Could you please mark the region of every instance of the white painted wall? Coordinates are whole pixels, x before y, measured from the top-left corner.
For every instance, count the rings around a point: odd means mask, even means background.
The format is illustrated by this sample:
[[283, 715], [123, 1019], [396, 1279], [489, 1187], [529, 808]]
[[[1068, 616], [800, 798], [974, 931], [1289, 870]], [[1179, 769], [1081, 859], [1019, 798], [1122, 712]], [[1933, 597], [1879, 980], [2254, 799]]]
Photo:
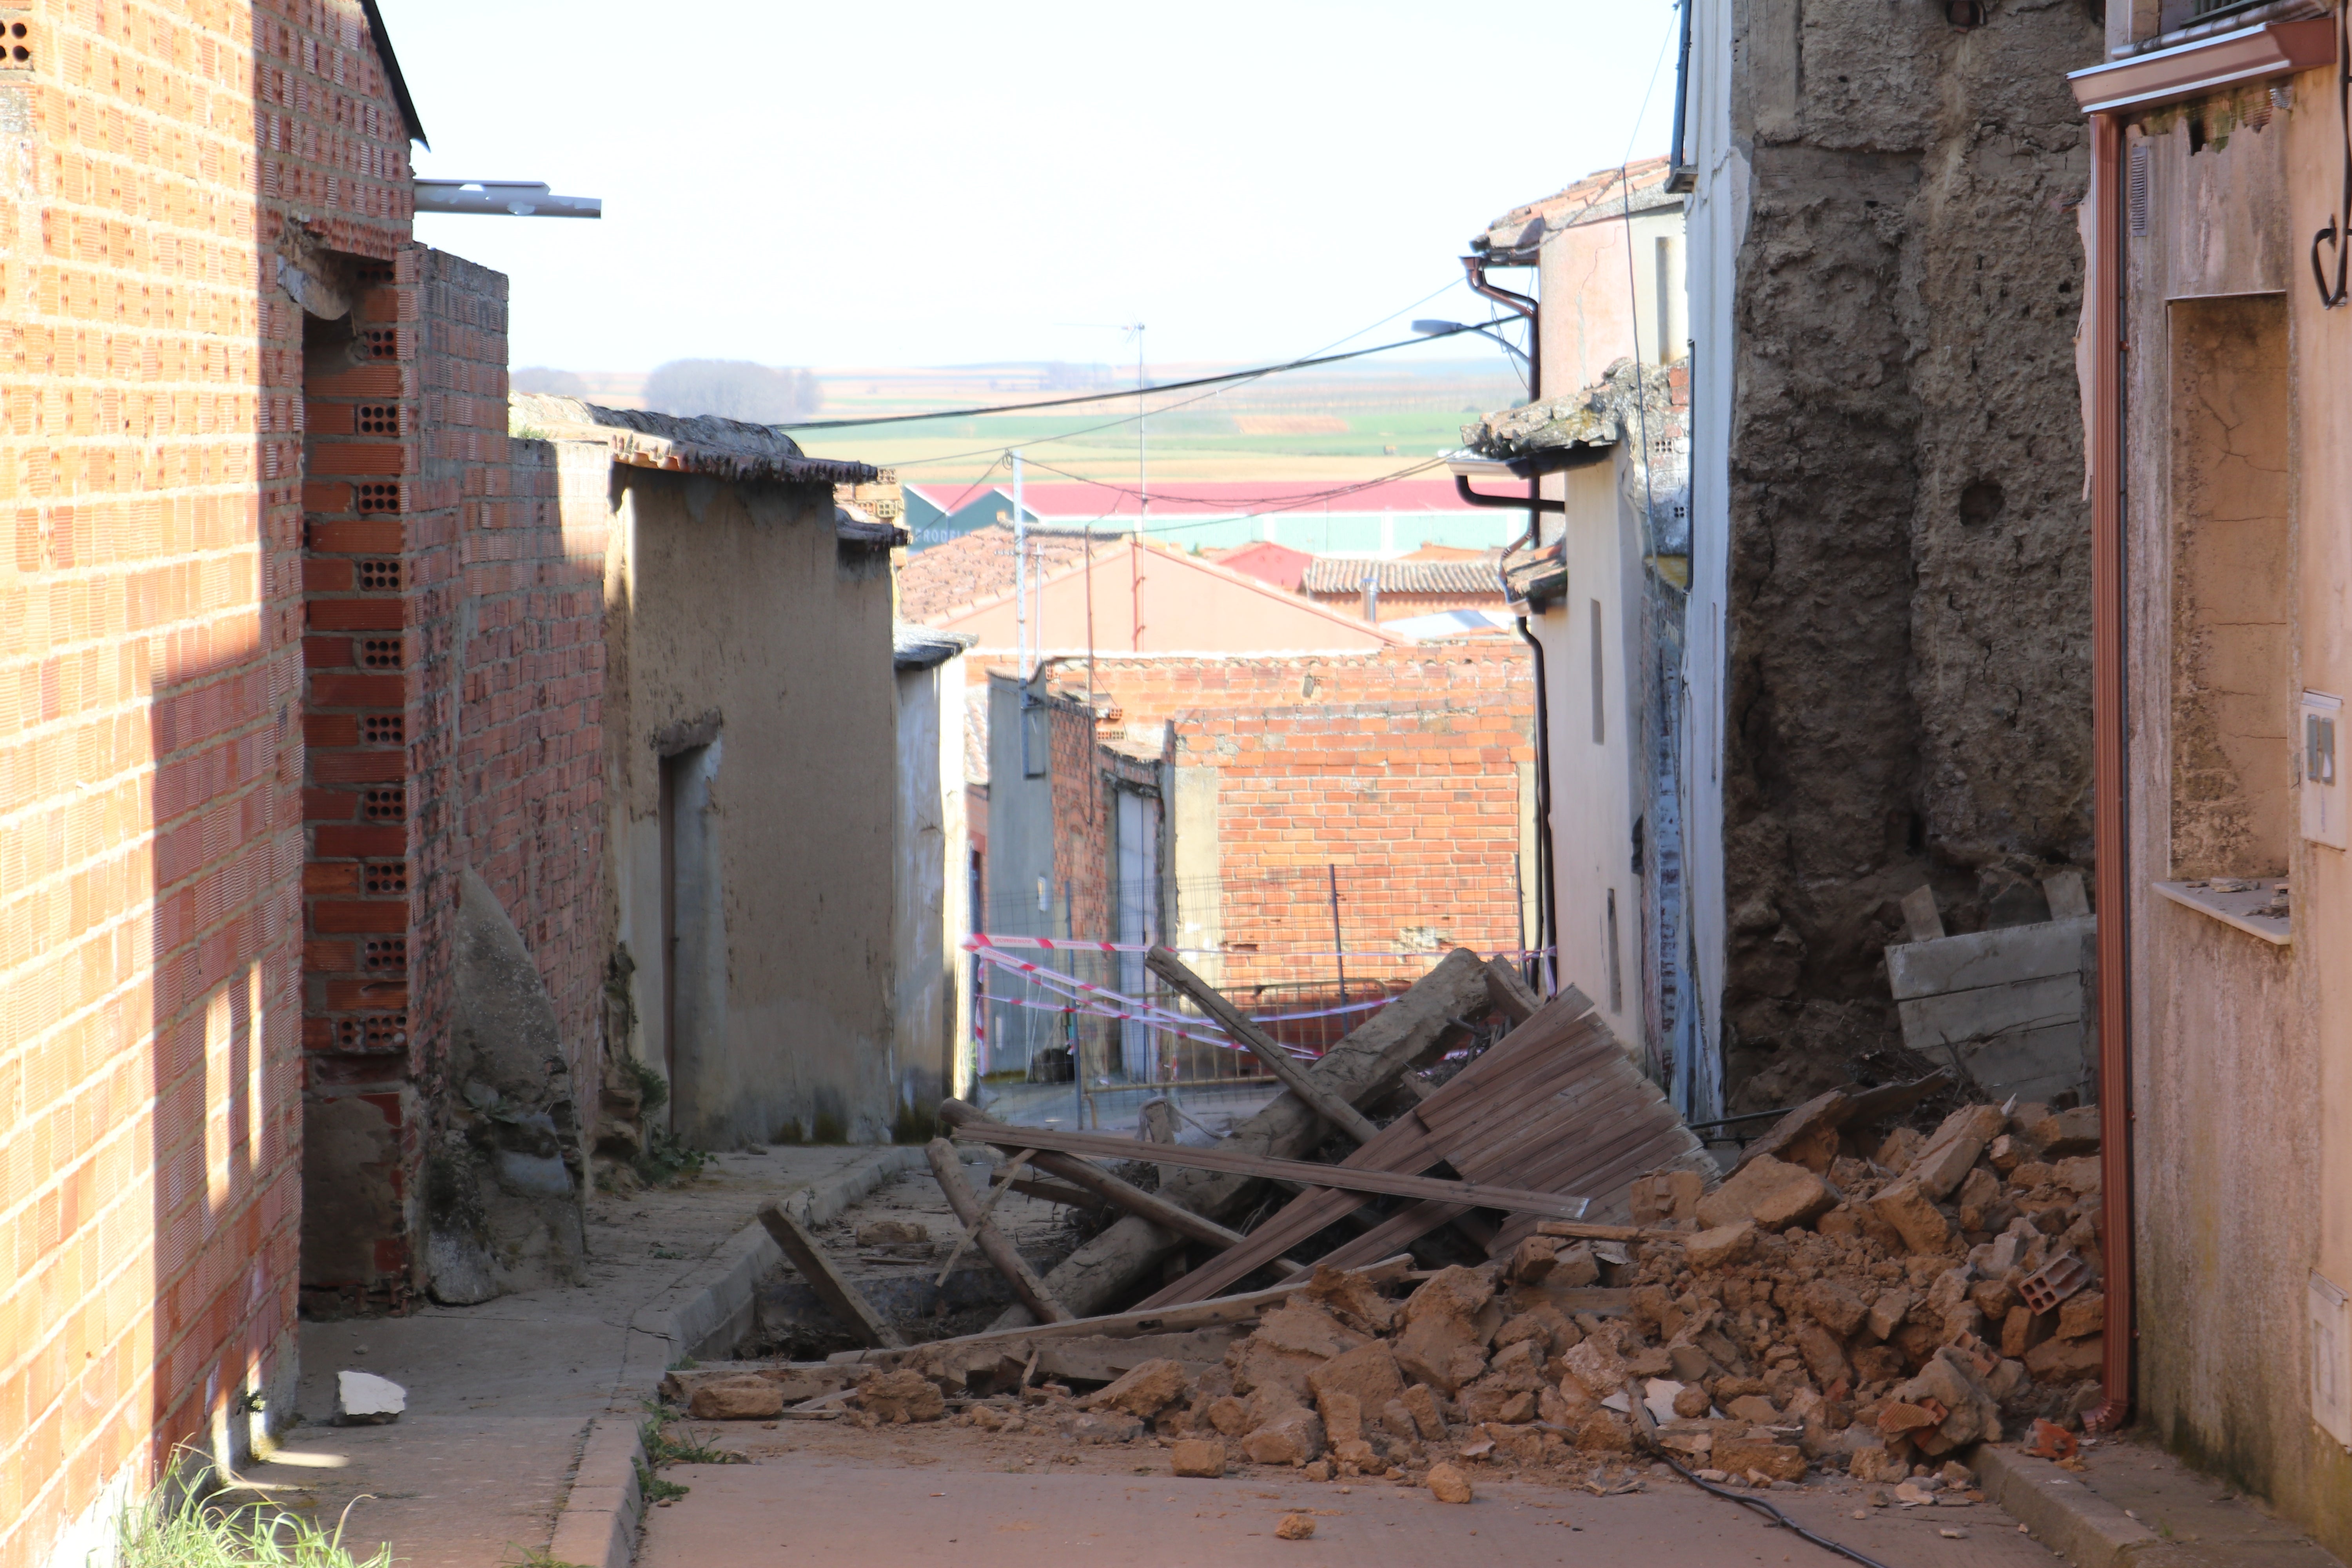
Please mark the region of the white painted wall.
[[[1632, 870], [1632, 826], [1636, 814], [1638, 614], [1643, 563], [1639, 519], [1622, 496], [1622, 449], [1616, 460], [1570, 471], [1558, 481], [1564, 491], [1566, 591], [1529, 624], [1544, 652], [1549, 731], [1555, 921], [1559, 936], [1559, 980], [1584, 991], [1629, 1049], [1643, 1039], [1641, 880]], [[1609, 931], [1613, 900], [1615, 935]]]
[[1748, 216], [1748, 163], [1731, 136], [1733, 9], [1731, 0], [1691, 0], [1693, 32], [1685, 106], [1685, 158], [1697, 169], [1697, 186], [1687, 199], [1687, 297], [1694, 351], [1691, 459], [1692, 576], [1686, 630], [1687, 722], [1685, 731], [1685, 887], [1695, 967], [1696, 1080], [1685, 1115], [1701, 1120], [1721, 1114], [1720, 1009], [1726, 936], [1721, 767], [1724, 726], [1727, 574], [1727, 462], [1734, 389], [1730, 368], [1736, 268]]

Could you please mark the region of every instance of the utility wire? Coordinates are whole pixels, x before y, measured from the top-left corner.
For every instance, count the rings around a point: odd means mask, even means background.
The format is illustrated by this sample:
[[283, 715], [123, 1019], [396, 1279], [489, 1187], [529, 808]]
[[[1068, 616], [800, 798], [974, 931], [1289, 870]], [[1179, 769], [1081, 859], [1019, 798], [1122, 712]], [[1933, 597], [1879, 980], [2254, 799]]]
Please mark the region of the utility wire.
[[1464, 323], [1438, 331], [1358, 350], [1310, 356], [1234, 373], [1153, 384], [1140, 389], [1130, 388], [1013, 405], [952, 409], [855, 419], [791, 422], [770, 426], [781, 431], [845, 428], [1026, 412], [1033, 410], [1118, 400], [1160, 393], [1253, 380], [1271, 374], [1351, 360], [1479, 330], [1483, 323]]

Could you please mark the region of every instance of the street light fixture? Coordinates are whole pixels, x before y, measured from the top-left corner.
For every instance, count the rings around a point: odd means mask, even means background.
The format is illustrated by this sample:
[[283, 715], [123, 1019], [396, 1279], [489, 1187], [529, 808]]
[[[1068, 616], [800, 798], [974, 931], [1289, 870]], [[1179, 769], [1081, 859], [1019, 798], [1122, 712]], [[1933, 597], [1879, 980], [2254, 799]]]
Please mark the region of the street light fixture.
[[1411, 322], [1411, 330], [1418, 335], [1435, 336], [1473, 332], [1488, 337], [1503, 347], [1520, 365], [1524, 375], [1528, 363], [1527, 354], [1487, 324], [1464, 323], [1434, 319], [1420, 319]]

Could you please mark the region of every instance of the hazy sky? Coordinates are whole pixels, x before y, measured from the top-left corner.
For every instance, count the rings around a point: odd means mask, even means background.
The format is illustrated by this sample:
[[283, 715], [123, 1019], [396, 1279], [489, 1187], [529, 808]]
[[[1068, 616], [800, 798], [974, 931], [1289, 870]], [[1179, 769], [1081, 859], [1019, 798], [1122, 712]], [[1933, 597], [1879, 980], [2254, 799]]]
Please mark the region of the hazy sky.
[[1669, 0], [1571, 0], [1482, 10], [1389, 0], [1198, 0], [1183, 7], [1100, 4], [809, 5], [762, 0], [675, 0], [655, 6], [576, 0], [381, 0], [387, 25], [434, 150], [417, 154], [423, 175], [546, 180], [559, 192], [604, 197], [601, 222], [427, 216], [418, 237], [510, 274], [513, 364], [632, 370], [686, 355], [799, 364], [925, 365], [1019, 359], [1133, 360], [1132, 342], [1108, 324], [1144, 321], [1150, 361], [1254, 361], [1312, 350], [1391, 314], [1486, 316], [1466, 289], [1406, 310], [1458, 276], [1463, 242], [1491, 217], [1595, 169], [1667, 149], [1675, 78]]

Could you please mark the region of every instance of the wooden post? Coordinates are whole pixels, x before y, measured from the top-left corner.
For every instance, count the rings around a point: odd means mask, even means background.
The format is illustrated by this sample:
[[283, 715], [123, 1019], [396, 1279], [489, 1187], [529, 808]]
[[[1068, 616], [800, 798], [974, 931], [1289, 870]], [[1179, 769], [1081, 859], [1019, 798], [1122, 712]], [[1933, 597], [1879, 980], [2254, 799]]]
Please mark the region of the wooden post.
[[1045, 1322], [1067, 1321], [1074, 1316], [1057, 1301], [964, 1185], [958, 1155], [952, 1144], [944, 1139], [933, 1139], [926, 1147], [926, 1156], [952, 1210], [990, 1261], [1006, 1279], [1024, 1306]]
[[1318, 1086], [1304, 1067], [1167, 948], [1154, 946], [1147, 956], [1147, 967], [1192, 1000], [1234, 1038], [1252, 1050], [1294, 1094], [1328, 1124], [1347, 1133], [1360, 1144], [1370, 1141], [1379, 1129], [1347, 1101]]
[[757, 1217], [803, 1279], [857, 1339], [873, 1347], [898, 1349], [905, 1343], [891, 1325], [878, 1315], [857, 1290], [836, 1268], [814, 1236], [772, 1199], [761, 1206]]

